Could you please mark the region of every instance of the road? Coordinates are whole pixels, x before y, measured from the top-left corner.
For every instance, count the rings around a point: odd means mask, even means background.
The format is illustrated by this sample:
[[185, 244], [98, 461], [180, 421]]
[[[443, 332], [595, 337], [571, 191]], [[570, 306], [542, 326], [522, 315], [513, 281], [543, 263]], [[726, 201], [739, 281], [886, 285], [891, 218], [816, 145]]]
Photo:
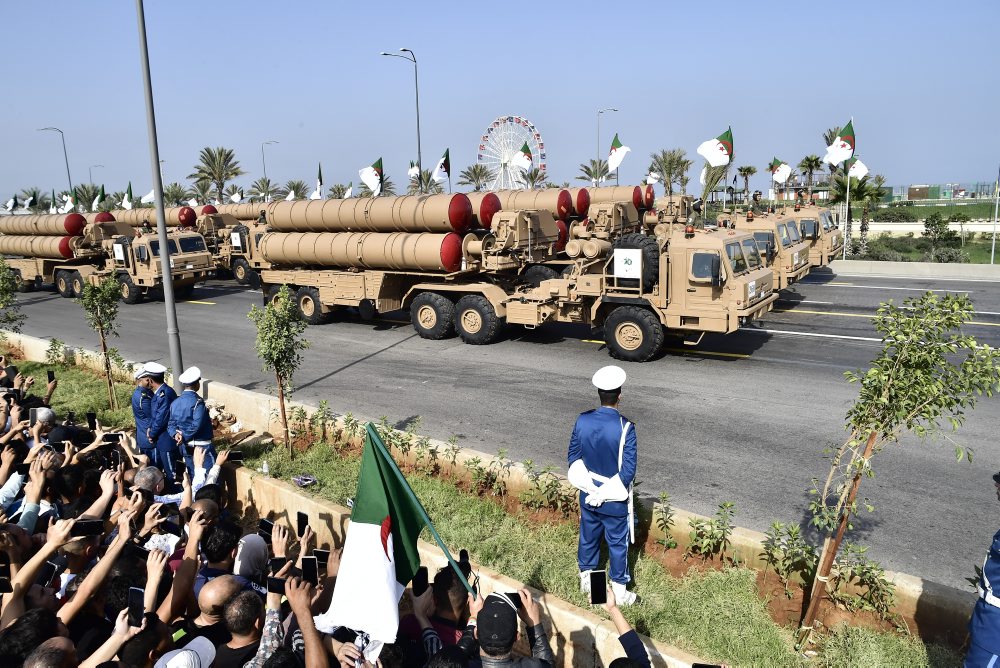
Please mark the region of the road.
[[[843, 377], [844, 371], [863, 367], [881, 347], [869, 318], [880, 301], [918, 295], [929, 288], [970, 294], [979, 313], [968, 331], [985, 343], [1000, 346], [1000, 286], [994, 283], [836, 276], [820, 270], [785, 292], [776, 309], [759, 326], [725, 337], [707, 337], [696, 350], [673, 344], [663, 358], [644, 364], [624, 364], [629, 376], [621, 409], [638, 423], [641, 492], [651, 496], [667, 490], [676, 506], [708, 515], [723, 501], [736, 502], [738, 524], [764, 532], [772, 521], [806, 522], [811, 478], [825, 476], [824, 448], [838, 444], [844, 436], [844, 416], [857, 392]], [[404, 314], [391, 314], [376, 322], [345, 320], [307, 330], [312, 345], [296, 378], [296, 398], [314, 404], [325, 398], [335, 412], [374, 418], [384, 415], [401, 425], [419, 417], [421, 432], [441, 439], [457, 434], [460, 444], [494, 453], [505, 448], [511, 458], [565, 466], [565, 451], [576, 414], [593, 406], [597, 396], [588, 381], [594, 370], [612, 361], [590, 329], [571, 326], [511, 331], [509, 338], [489, 347], [466, 346], [457, 339], [430, 342], [416, 336]], [[877, 477], [863, 480], [862, 493], [877, 507], [850, 536], [886, 567], [962, 588], [981, 560], [998, 522], [991, 474], [1000, 467], [1000, 411], [996, 400], [984, 400], [957, 437], [975, 449], [975, 461], [956, 463], [950, 444], [907, 439], [880, 452], [874, 464]], [[177, 307], [186, 364], [198, 364], [207, 377], [266, 392], [270, 382], [253, 353], [254, 327], [245, 314], [261, 295], [224, 282], [210, 282]], [[21, 294], [28, 334], [93, 348], [97, 345], [77, 306], [53, 293]], [[149, 302], [120, 309], [120, 349], [125, 358], [167, 362], [163, 303]]]

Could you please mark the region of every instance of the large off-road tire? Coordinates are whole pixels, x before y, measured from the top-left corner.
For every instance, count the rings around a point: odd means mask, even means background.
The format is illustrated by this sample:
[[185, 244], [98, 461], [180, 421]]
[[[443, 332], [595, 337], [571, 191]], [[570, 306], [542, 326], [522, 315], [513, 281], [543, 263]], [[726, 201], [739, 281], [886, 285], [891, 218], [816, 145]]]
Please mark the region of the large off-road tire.
[[[272, 285], [267, 287], [263, 294], [263, 301], [265, 306], [270, 303], [274, 302], [282, 286], [280, 285]], [[296, 290], [290, 286], [289, 286], [292, 291], [293, 298]]]
[[73, 295], [76, 297], [82, 297], [85, 283], [84, 279], [79, 271], [74, 271], [70, 274], [70, 278]]
[[120, 274], [117, 279], [119, 286], [121, 301], [127, 304], [135, 304], [143, 301], [143, 294], [139, 288], [135, 285], [130, 277], [126, 274]]
[[243, 258], [239, 258], [232, 264], [232, 275], [239, 285], [249, 285], [249, 276], [252, 271], [247, 261]]
[[454, 327], [455, 305], [452, 301], [440, 294], [432, 292], [423, 292], [416, 296], [410, 306], [411, 323], [416, 332], [423, 338], [435, 340], [443, 339], [454, 335], [455, 331]]
[[[613, 249], [638, 249], [642, 251], [642, 292], [650, 292], [657, 282], [659, 275], [659, 247], [655, 238], [638, 233], [624, 234], [613, 242]], [[639, 287], [638, 279], [618, 279], [618, 285], [625, 287]]]
[[454, 316], [455, 330], [465, 343], [476, 345], [486, 345], [494, 342], [501, 336], [505, 320], [497, 315], [496, 311], [487, 299], [481, 295], [465, 295], [456, 303]]
[[17, 292], [25, 293], [34, 292], [36, 285], [35, 280], [26, 281], [19, 270], [13, 270], [12, 274], [14, 278]]
[[305, 322], [311, 325], [316, 325], [326, 323], [329, 318], [329, 314], [323, 312], [318, 289], [314, 287], [300, 287], [295, 294], [295, 298], [300, 316]]
[[71, 272], [62, 270], [56, 272], [54, 277], [56, 289], [60, 296], [67, 298], [73, 297], [72, 281], [71, 276]]
[[644, 362], [654, 357], [662, 348], [665, 336], [664, 328], [654, 313], [647, 309], [636, 306], [619, 306], [612, 311], [604, 321], [605, 340], [612, 358], [627, 361]]
[[545, 265], [532, 265], [526, 269], [521, 276], [521, 280], [525, 283], [533, 287], [539, 287], [542, 281], [559, 278], [561, 274], [555, 269]]

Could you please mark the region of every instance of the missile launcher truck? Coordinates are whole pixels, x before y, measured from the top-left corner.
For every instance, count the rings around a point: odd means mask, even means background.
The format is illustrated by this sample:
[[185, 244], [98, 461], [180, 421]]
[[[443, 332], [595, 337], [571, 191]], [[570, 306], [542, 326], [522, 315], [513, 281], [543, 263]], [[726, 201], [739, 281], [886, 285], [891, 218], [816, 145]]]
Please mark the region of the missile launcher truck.
[[751, 234], [762, 251], [767, 263], [774, 270], [776, 289], [783, 290], [807, 275], [811, 267], [809, 259], [809, 242], [803, 239], [797, 223], [792, 219], [779, 214], [769, 213], [755, 214], [749, 210], [745, 213], [738, 212], [724, 212], [717, 217], [720, 229], [734, 229]]
[[[122, 301], [132, 305], [163, 286], [159, 258], [159, 240], [155, 234], [145, 234], [107, 213], [95, 214], [90, 223], [78, 213], [52, 215], [11, 216], [0, 219], [0, 252], [14, 273], [20, 291], [29, 292], [45, 284], [53, 284], [62, 297], [81, 296], [85, 282], [95, 283], [108, 279], [118, 281]], [[196, 233], [173, 230], [167, 235], [174, 288], [179, 298], [189, 295], [197, 282], [204, 281], [212, 270], [211, 259], [203, 237]]]
[[802, 237], [809, 242], [809, 261], [812, 267], [826, 266], [839, 257], [843, 251], [845, 239], [834, 220], [831, 210], [813, 205], [796, 204], [794, 208], [782, 211], [782, 215], [788, 216], [798, 224]]

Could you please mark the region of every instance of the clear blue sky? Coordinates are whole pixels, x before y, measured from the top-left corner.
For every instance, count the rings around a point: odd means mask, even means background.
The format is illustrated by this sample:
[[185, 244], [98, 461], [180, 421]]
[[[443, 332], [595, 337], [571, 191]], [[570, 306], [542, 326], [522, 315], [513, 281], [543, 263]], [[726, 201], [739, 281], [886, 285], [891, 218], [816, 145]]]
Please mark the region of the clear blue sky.
[[[454, 174], [475, 161], [480, 135], [497, 115], [527, 116], [543, 133], [551, 181], [575, 180], [579, 164], [595, 156], [595, 111], [603, 106], [621, 109], [602, 120], [601, 154], [605, 156], [615, 130], [632, 150], [621, 168], [622, 183], [642, 179], [652, 150], [682, 146], [692, 156], [698, 144], [732, 125], [737, 165], [752, 164], [761, 172], [774, 154], [794, 165], [806, 153], [824, 154], [821, 132], [854, 116], [859, 157], [891, 184], [994, 179], [1000, 154], [997, 30], [1000, 8], [998, 1], [783, 3], [745, 2], [573, 3], [397, 2], [376, 3], [146, 0], [146, 12], [165, 181], [186, 180], [203, 145], [232, 147], [247, 174], [236, 182], [246, 186], [261, 174], [260, 142], [278, 140], [267, 148], [268, 173], [274, 180], [313, 179], [321, 160], [326, 184], [358, 180], [357, 170], [382, 155], [387, 175], [404, 184], [408, 160], [416, 158], [411, 65], [376, 54], [407, 46], [419, 56], [424, 165], [431, 168], [445, 147], [450, 147]], [[151, 186], [134, 4], [130, 0], [5, 3], [4, 37], [0, 44], [0, 78], [6, 85], [0, 112], [0, 200], [21, 187], [66, 188], [59, 135], [34, 131], [51, 124], [65, 130], [74, 184], [86, 181], [88, 165], [99, 164], [93, 179], [115, 192], [131, 180], [137, 197]], [[767, 178], [759, 173], [751, 185], [764, 188]]]

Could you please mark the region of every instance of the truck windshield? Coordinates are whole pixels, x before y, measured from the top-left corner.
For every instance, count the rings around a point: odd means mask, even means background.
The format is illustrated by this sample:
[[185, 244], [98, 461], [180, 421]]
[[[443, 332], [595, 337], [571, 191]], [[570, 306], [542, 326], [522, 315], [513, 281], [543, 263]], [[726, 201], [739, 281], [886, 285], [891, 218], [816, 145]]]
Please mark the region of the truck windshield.
[[732, 265], [734, 274], [740, 274], [746, 272], [748, 269], [747, 261], [743, 254], [741, 246], [739, 242], [732, 242], [725, 245], [726, 251]]
[[793, 221], [789, 221], [786, 225], [788, 229], [788, 232], [791, 238], [793, 243], [798, 243], [801, 239], [798, 229], [796, 225]]
[[179, 242], [180, 248], [182, 253], [186, 253], [205, 252], [207, 249], [203, 237], [199, 236], [192, 236], [188, 237], [180, 237]]
[[[159, 256], [159, 241], [155, 240], [151, 240], [149, 244], [152, 256]], [[176, 255], [178, 251], [175, 241], [171, 239], [168, 243], [169, 255]]]
[[816, 220], [808, 219], [802, 219], [800, 223], [802, 235], [807, 238], [812, 236], [818, 232], [818, 223]]
[[821, 212], [820, 218], [823, 226], [824, 230], [828, 231], [832, 228], [831, 215], [827, 212]]
[[742, 243], [744, 255], [748, 262], [750, 270], [760, 268], [763, 265], [756, 241], [753, 239], [745, 239]]
[[782, 224], [778, 223], [777, 228], [779, 235], [781, 239], [781, 243], [783, 247], [787, 247], [791, 245], [791, 240], [789, 237], [786, 227]]
[[763, 231], [756, 231], [752, 233], [758, 245], [759, 249], [766, 253], [768, 248], [775, 246], [775, 237], [773, 232]]
[[714, 261], [717, 261], [718, 257], [716, 253], [699, 252], [693, 254], [692, 261], [692, 265], [691, 270], [693, 278], [698, 279], [712, 279], [712, 266]]

